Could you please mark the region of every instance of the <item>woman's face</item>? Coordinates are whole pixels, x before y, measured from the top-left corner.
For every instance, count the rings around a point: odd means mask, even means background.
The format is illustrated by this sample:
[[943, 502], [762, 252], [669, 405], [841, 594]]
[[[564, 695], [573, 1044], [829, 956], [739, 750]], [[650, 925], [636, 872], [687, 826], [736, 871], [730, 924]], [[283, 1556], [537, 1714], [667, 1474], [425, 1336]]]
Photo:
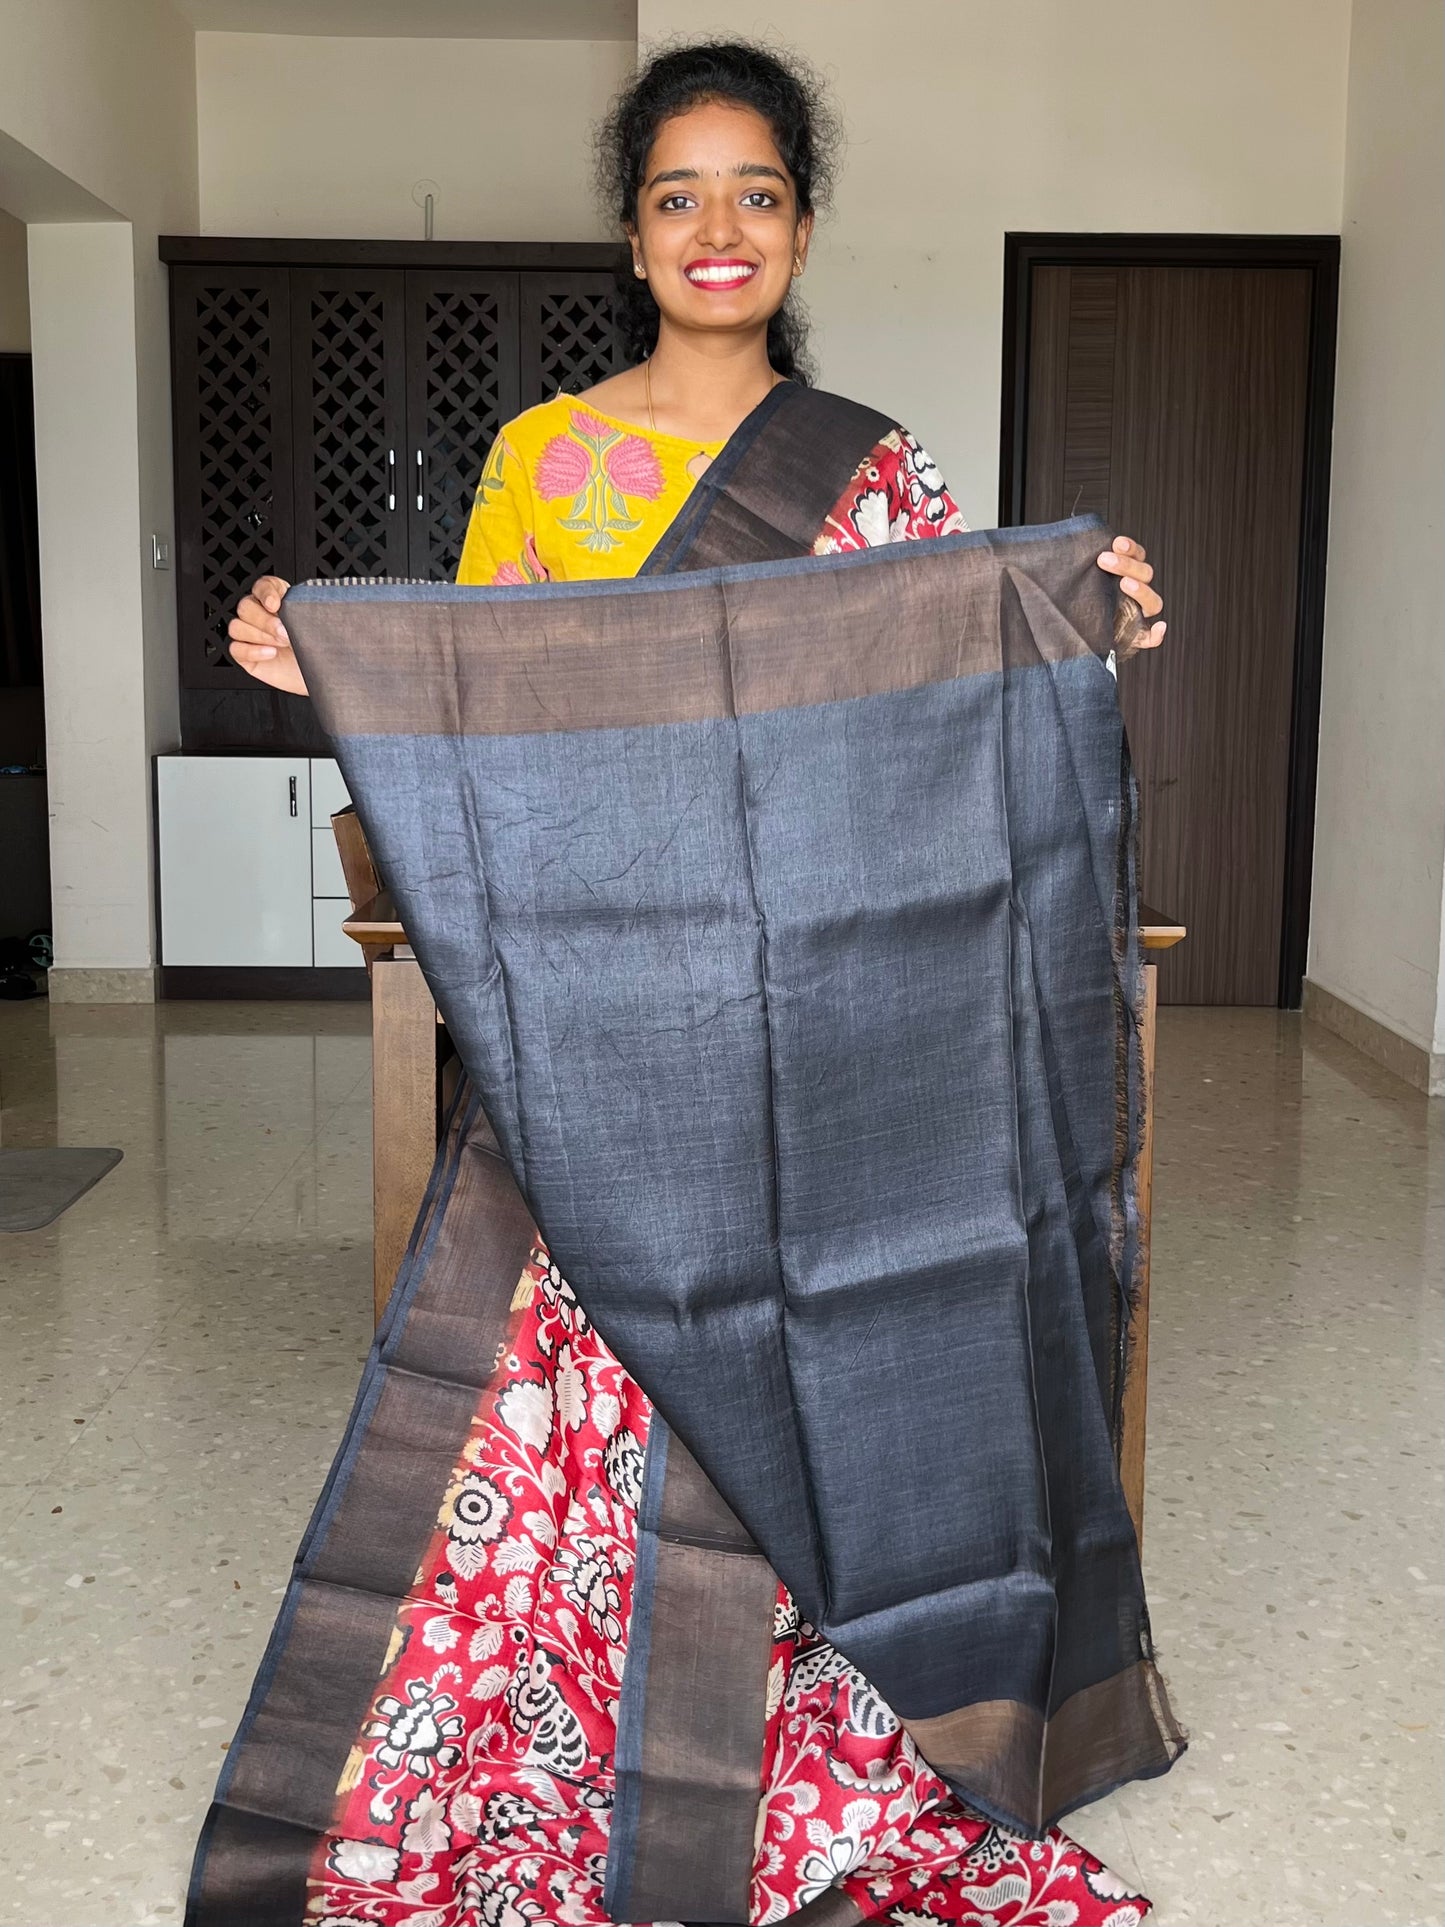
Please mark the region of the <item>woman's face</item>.
[[764, 118], [751, 109], [727, 102], [702, 103], [662, 124], [649, 154], [638, 199], [637, 226], [628, 233], [664, 319], [681, 329], [747, 333], [763, 326], [783, 304], [796, 267], [806, 254], [812, 215], [798, 216], [793, 183]]

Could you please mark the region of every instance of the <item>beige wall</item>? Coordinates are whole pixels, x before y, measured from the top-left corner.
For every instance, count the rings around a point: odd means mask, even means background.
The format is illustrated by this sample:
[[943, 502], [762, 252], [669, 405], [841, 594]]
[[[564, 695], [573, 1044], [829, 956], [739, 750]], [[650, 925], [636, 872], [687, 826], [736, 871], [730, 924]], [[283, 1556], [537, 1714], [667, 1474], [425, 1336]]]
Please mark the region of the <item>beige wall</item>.
[[805, 284], [818, 328], [825, 382], [900, 415], [932, 446], [972, 522], [996, 520], [1003, 234], [1009, 230], [1343, 232], [1343, 284], [1310, 979], [1424, 1049], [1442, 1049], [1442, 851], [1445, 847], [1445, 644], [1435, 585], [1442, 513], [1441, 64], [1439, 0], [1210, 0], [1114, 0], [1102, 14], [1063, 0], [1020, 0], [1005, 9], [973, 0], [919, 0], [903, 11], [864, 0], [777, 0], [765, 11], [724, 17], [712, 0], [639, 0], [641, 40], [711, 31], [773, 35], [807, 53], [829, 76], [850, 137], [833, 220], [821, 231]]
[[67, 972], [122, 972], [116, 979], [74, 978], [134, 995], [153, 959], [149, 755], [175, 741], [176, 675], [172, 580], [149, 569], [149, 534], [172, 529], [166, 281], [154, 247], [157, 232], [196, 226], [194, 36], [165, 0], [0, 0], [0, 200], [29, 220], [30, 310], [36, 361], [37, 476], [41, 502], [46, 708], [58, 996], [66, 995]]
[[25, 224], [0, 210], [0, 352], [27, 352], [30, 347], [28, 280], [28, 262]]
[[[776, 0], [766, 13], [719, 15], [715, 0], [639, 0], [642, 38], [706, 31], [777, 35], [828, 71], [850, 131], [836, 217], [822, 233], [807, 280], [827, 382], [900, 414], [933, 446], [973, 522], [995, 519], [1002, 244], [1006, 229], [1336, 231], [1345, 204], [1345, 268], [1312, 974], [1319, 983], [1419, 1042], [1438, 1041], [1442, 880], [1441, 637], [1408, 563], [1439, 544], [1440, 250], [1433, 184], [1441, 153], [1434, 0], [1356, 0], [1352, 49], [1349, 0], [1112, 1], [1105, 18], [1062, 0], [921, 0], [901, 11], [862, 0]], [[358, 236], [420, 235], [413, 182], [438, 182], [437, 236], [589, 238], [600, 232], [590, 181], [590, 130], [632, 57], [625, 43], [331, 40], [189, 33], [165, 0], [0, 0], [0, 204], [32, 220], [31, 279], [41, 303], [90, 304], [80, 315], [54, 313], [65, 355], [43, 355], [41, 484], [53, 506], [46, 546], [47, 644], [56, 681], [54, 736], [61, 961], [121, 968], [150, 958], [147, 754], [174, 729], [172, 583], [141, 566], [151, 528], [170, 533], [165, 280], [153, 257], [157, 230]], [[72, 405], [95, 369], [119, 380], [130, 353], [136, 374], [122, 406], [96, 391], [97, 415]], [[102, 227], [109, 214], [127, 224], [131, 262]], [[1380, 618], [1380, 553], [1389, 554], [1388, 621]], [[84, 503], [86, 540], [56, 541]], [[101, 875], [108, 895], [101, 911], [85, 909]]]
[[1357, 0], [1350, 51], [1339, 340], [1310, 979], [1424, 1049], [1445, 1052], [1441, 942], [1442, 869], [1445, 865], [1445, 623], [1438, 590], [1445, 503], [1445, 403], [1441, 365], [1445, 326], [1445, 271], [1440, 204], [1445, 165], [1445, 111], [1437, 0]]
[[210, 234], [421, 239], [423, 215], [411, 192], [420, 179], [437, 183], [436, 238], [586, 240], [602, 234], [592, 194], [590, 129], [634, 60], [631, 42], [335, 39], [203, 32], [196, 37], [201, 230]]
[[[132, 233], [128, 223], [43, 223], [32, 229], [31, 278], [37, 320], [34, 367], [37, 408], [37, 489], [40, 522], [47, 758], [56, 954], [60, 969], [143, 969], [150, 964], [148, 735], [141, 564], [136, 516], [140, 455], [136, 393], [137, 340]], [[120, 512], [89, 512], [102, 474]], [[88, 483], [76, 494], [82, 462]]]
[[0, 0], [0, 128], [126, 220], [154, 219], [159, 228], [175, 227], [194, 217], [195, 127], [192, 33], [166, 0]]
[[996, 521], [1003, 237], [1006, 230], [1337, 231], [1342, 180], [1348, 0], [1111, 0], [1106, 8], [1079, 7], [1076, 0], [912, 0], [908, 6], [879, 6], [875, 0], [786, 0], [729, 14], [713, 0], [639, 0], [641, 40], [678, 33], [772, 34], [801, 50], [829, 74], [848, 129], [848, 147], [834, 218], [821, 233], [803, 285], [819, 328], [825, 383], [898, 415], [931, 447], [972, 523]]

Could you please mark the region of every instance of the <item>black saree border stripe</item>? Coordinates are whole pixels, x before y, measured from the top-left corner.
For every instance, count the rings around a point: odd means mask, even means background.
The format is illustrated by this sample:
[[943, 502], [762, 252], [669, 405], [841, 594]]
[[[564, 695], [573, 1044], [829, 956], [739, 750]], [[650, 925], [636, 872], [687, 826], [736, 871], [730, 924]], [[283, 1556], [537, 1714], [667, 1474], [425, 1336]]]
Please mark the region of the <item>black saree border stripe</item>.
[[204, 1871], [211, 1874], [204, 1898], [206, 1927], [296, 1927], [303, 1919], [305, 1890], [317, 1837], [310, 1829], [217, 1804], [210, 1808], [202, 1828], [186, 1904], [186, 1922], [190, 1922], [202, 1900], [200, 1885]]
[[[831, 511], [866, 458], [898, 424], [885, 415], [840, 396], [785, 380], [775, 385], [738, 428], [698, 480], [688, 498], [638, 573], [646, 576], [807, 554]], [[746, 534], [739, 515], [747, 517]]]
[[832, 513], [855, 477], [888, 436], [902, 433], [893, 419], [846, 398], [811, 389], [797, 388], [735, 463], [726, 468], [711, 495], [710, 511], [701, 519], [673, 567], [689, 571], [724, 565], [751, 564], [811, 554]]
[[[374, 1345], [344, 1438], [298, 1551], [291, 1580], [198, 1844], [187, 1900], [186, 1927], [301, 1927], [314, 1851], [334, 1821], [338, 1791], [397, 1640], [398, 1611], [438, 1526], [438, 1512], [515, 1317], [512, 1303], [536, 1233], [476, 1096], [464, 1081], [455, 1098], [393, 1298]], [[471, 1342], [459, 1358], [447, 1341], [464, 1295]], [[472, 1366], [470, 1378], [432, 1372], [438, 1352], [460, 1373]]]
[[[465, 1082], [456, 1095], [391, 1296], [372, 1341], [376, 1361], [415, 1293], [439, 1232], [445, 1203], [455, 1183], [470, 1117], [481, 1106]], [[353, 1448], [381, 1390], [380, 1371], [364, 1372], [343, 1443], [324, 1481], [296, 1554], [297, 1569], [304, 1567], [314, 1543], [324, 1538], [351, 1467]]]
[[775, 385], [740, 424], [704, 472], [638, 571], [635, 579], [677, 573], [704, 518], [713, 510], [720, 489], [772, 422], [788, 395], [799, 386], [787, 380]]
[[839, 1888], [830, 1886], [780, 1923], [780, 1927], [857, 1927], [865, 1918], [861, 1908]]
[[327, 1830], [334, 1812], [338, 1783], [371, 1704], [392, 1639], [398, 1602], [394, 1598], [300, 1575], [289, 1586], [284, 1640], [242, 1745], [232, 1749], [238, 1763], [223, 1803], [227, 1807], [311, 1830], [318, 1840]]
[[675, 1433], [654, 1412], [639, 1520], [639, 1551], [618, 1728], [615, 1802], [603, 1902], [613, 1919], [747, 1923], [767, 1728], [766, 1699], [778, 1581], [770, 1566]]
[[[379, 1390], [379, 1373], [370, 1371], [362, 1376], [341, 1446], [329, 1470], [300, 1541], [293, 1564], [296, 1574], [304, 1568], [313, 1542], [322, 1533], [349, 1468], [351, 1451], [364, 1427]], [[229, 1749], [227, 1761], [216, 1787], [216, 1800], [223, 1801], [229, 1792], [245, 1742], [282, 1658], [297, 1600], [293, 1579], [253, 1684], [251, 1695]], [[444, 1138], [431, 1174], [413, 1241], [417, 1239], [429, 1197], [450, 1189], [458, 1165], [464, 1125], [459, 1116], [463, 1106], [461, 1092], [453, 1114], [453, 1128]]]
[[[230, 1927], [231, 1915], [222, 1910], [231, 1889], [244, 1896], [246, 1888], [244, 1872], [231, 1864], [230, 1847], [240, 1837], [228, 1828], [229, 1796], [258, 1721], [290, 1649], [302, 1592], [301, 1574], [312, 1543], [322, 1529], [348, 1472], [350, 1450], [364, 1429], [380, 1388], [378, 1370], [363, 1374], [341, 1446], [332, 1463], [298, 1547], [288, 1587], [214, 1793], [212, 1804], [197, 1844], [188, 1891], [185, 1927]], [[459, 1090], [450, 1122], [452, 1126], [439, 1148], [403, 1268], [412, 1257], [428, 1208], [453, 1182], [461, 1144], [460, 1114], [465, 1103], [476, 1099]], [[273, 1912], [253, 1915], [255, 1927], [292, 1927], [304, 1918], [309, 1851], [294, 1892], [281, 1899], [273, 1895]], [[384, 1663], [385, 1646], [370, 1666], [366, 1684], [366, 1706], [356, 1713], [352, 1734], [359, 1730]], [[305, 1828], [313, 1850], [319, 1830]], [[345, 1755], [336, 1764], [336, 1781], [345, 1765]], [[389, 1304], [387, 1323], [396, 1322]], [[421, 1275], [413, 1265], [413, 1281]]]

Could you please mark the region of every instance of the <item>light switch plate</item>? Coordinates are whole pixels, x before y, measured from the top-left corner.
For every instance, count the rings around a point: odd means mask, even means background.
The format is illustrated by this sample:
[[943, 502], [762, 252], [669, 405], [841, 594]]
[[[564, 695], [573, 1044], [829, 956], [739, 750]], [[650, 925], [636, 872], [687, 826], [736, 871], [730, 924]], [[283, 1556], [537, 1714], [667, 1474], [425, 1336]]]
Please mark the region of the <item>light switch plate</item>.
[[152, 565], [154, 570], [170, 570], [170, 547], [169, 540], [153, 533], [151, 538], [152, 554]]

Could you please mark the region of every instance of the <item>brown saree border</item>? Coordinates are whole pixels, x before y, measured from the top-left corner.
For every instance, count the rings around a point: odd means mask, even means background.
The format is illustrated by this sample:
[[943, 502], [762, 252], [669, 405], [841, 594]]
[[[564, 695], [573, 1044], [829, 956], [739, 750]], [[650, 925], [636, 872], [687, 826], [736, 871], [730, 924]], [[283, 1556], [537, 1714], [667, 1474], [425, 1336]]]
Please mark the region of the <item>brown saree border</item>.
[[1174, 1719], [1154, 1662], [1142, 1659], [1119, 1674], [1072, 1694], [1047, 1721], [1033, 1708], [1011, 1700], [983, 1702], [934, 1717], [902, 1720], [905, 1728], [933, 1769], [989, 1806], [1024, 1818], [1035, 1838], [1063, 1815], [1127, 1782], [1164, 1773], [1185, 1749], [1186, 1737]]
[[605, 1905], [614, 1919], [747, 1923], [767, 1724], [766, 1699], [778, 1581], [769, 1564], [679, 1439], [654, 1412], [649, 1440], [650, 1470], [639, 1528], [651, 1541], [652, 1561], [641, 1544], [618, 1737], [617, 1794], [608, 1859]]
[[475, 1095], [463, 1084], [447, 1128], [378, 1347], [359, 1390], [347, 1435], [299, 1550], [290, 1586], [197, 1848], [185, 1918], [188, 1927], [294, 1927], [305, 1915], [309, 1874], [316, 1846], [332, 1824], [340, 1780], [371, 1707], [395, 1634], [397, 1613], [436, 1525], [437, 1509], [514, 1320], [512, 1299], [536, 1232]]
[[[503, 736], [690, 723], [885, 694], [1012, 668], [1000, 650], [999, 604], [1021, 609], [1032, 637], [1028, 660], [1050, 664], [1094, 658], [1100, 671], [1115, 642], [1117, 590], [1096, 564], [1103, 524], [1090, 515], [1043, 530], [961, 533], [930, 542], [650, 580], [484, 589], [446, 585], [302, 586], [287, 594], [283, 615], [331, 736]], [[1069, 604], [1083, 628], [1074, 627], [1033, 582], [1035, 559], [1047, 547], [1056, 577], [1060, 541], [1069, 542]], [[956, 614], [948, 625], [914, 620], [916, 606], [936, 603], [940, 575]], [[889, 632], [879, 637], [878, 569], [894, 573]], [[352, 665], [344, 678], [327, 673], [338, 657]], [[776, 595], [778, 577], [788, 577], [788, 595]]]

